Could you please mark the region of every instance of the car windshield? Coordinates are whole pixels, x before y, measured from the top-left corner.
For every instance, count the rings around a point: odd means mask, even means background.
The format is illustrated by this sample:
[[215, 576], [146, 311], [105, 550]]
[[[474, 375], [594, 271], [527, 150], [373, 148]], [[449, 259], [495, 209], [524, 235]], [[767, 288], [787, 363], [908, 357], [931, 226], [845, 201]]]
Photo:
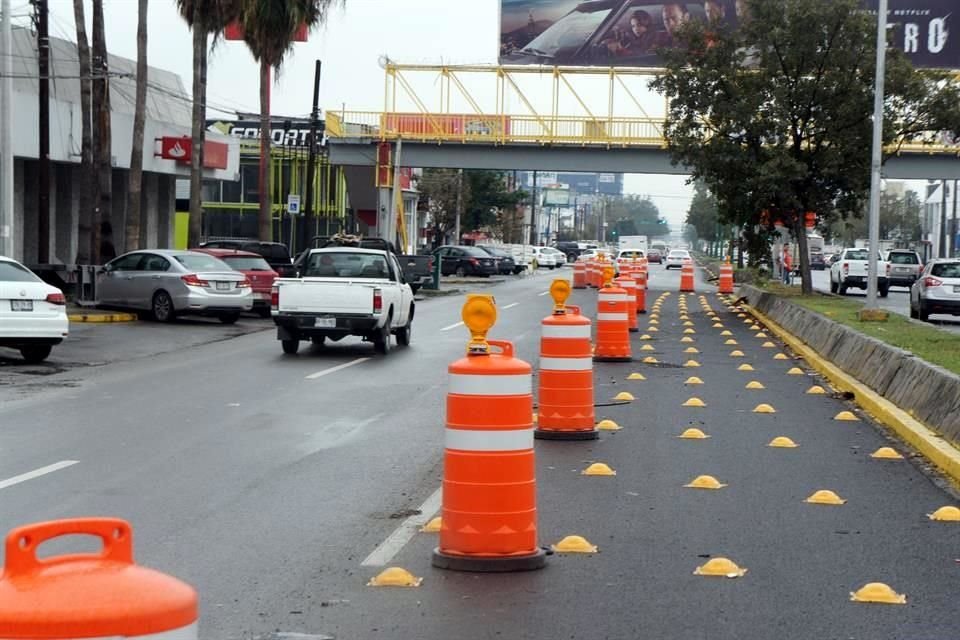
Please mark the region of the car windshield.
[[951, 263], [942, 263], [933, 265], [931, 272], [931, 275], [943, 278], [960, 278], [960, 262], [955, 262]]
[[40, 282], [39, 278], [26, 268], [16, 263], [4, 261], [0, 261], [0, 281], [13, 282]]
[[868, 260], [868, 250], [848, 250], [845, 255], [844, 258], [848, 260], [861, 260], [865, 261]]
[[491, 254], [489, 254], [482, 249], [478, 247], [472, 246], [464, 246], [460, 247], [464, 252], [465, 255], [470, 257], [485, 258], [489, 258]]
[[893, 264], [898, 264], [915, 265], [920, 263], [918, 256], [913, 253], [891, 253], [889, 256], [889, 261]]
[[173, 258], [189, 270], [197, 272], [212, 271], [229, 271], [233, 270], [224, 262], [212, 256], [196, 253], [189, 254], [174, 254]]
[[345, 278], [375, 278], [384, 279], [389, 277], [386, 260], [383, 255], [343, 251], [345, 252], [315, 252], [309, 256], [303, 276], [308, 277]]
[[489, 254], [496, 257], [512, 257], [505, 252], [494, 248], [482, 247], [483, 250]]
[[611, 8], [599, 8], [595, 10], [583, 9], [578, 8], [557, 21], [521, 50], [525, 53], [553, 57], [562, 49], [578, 48], [586, 43], [606, 17], [610, 14]]
[[620, 252], [620, 258], [642, 258], [644, 255], [642, 251], [636, 250], [626, 250]]
[[668, 257], [683, 258], [689, 255], [687, 251], [678, 250], [674, 250], [670, 252]]
[[272, 271], [271, 267], [262, 257], [242, 256], [223, 256], [222, 260], [234, 269], [240, 271], [244, 270], [251, 271]]

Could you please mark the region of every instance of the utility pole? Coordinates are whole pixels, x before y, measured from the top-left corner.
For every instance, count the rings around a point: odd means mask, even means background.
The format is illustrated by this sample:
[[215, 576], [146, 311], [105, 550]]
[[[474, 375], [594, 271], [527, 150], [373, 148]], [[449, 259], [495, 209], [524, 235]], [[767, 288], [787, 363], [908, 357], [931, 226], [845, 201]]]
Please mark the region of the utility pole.
[[958, 180], [954, 179], [954, 184], [952, 204], [952, 223], [950, 229], [951, 233], [949, 238], [948, 253], [949, 257], [954, 257], [955, 253], [955, 245], [956, 243], [955, 238], [957, 231], [957, 196]]
[[11, 0], [0, 0], [0, 51], [0, 254], [14, 259], [14, 196], [13, 191], [14, 159], [12, 144], [12, 114], [11, 110], [12, 80], [12, 35]]
[[530, 228], [530, 234], [529, 241], [532, 246], [537, 246], [538, 227], [537, 222], [537, 212], [536, 208], [537, 198], [537, 184], [538, 172], [533, 170], [533, 180], [531, 197]]
[[39, 115], [38, 130], [39, 138], [38, 161], [38, 185], [37, 205], [38, 239], [37, 262], [41, 264], [49, 263], [50, 219], [50, 157], [49, 84], [50, 70], [49, 61], [48, 4], [47, 0], [34, 0], [35, 16], [35, 24], [37, 29], [38, 69], [39, 74], [38, 81]]
[[[948, 186], [946, 180], [941, 180], [941, 198], [939, 234], [938, 251], [938, 257], [941, 258], [947, 257], [947, 231], [946, 224], [947, 196]], [[954, 193], [954, 200], [956, 196]]]
[[463, 169], [458, 170], [457, 186], [456, 209], [455, 215], [454, 240], [455, 245], [459, 245], [461, 241], [461, 215], [463, 203]]
[[319, 116], [319, 87], [321, 75], [321, 60], [315, 60], [315, 71], [313, 97], [308, 142], [308, 159], [306, 175], [306, 187], [304, 213], [308, 229], [312, 220], [315, 225], [314, 208], [314, 186], [316, 169], [317, 135]]
[[883, 114], [884, 100], [885, 56], [887, 41], [887, 0], [879, 0], [877, 15], [877, 30], [875, 83], [871, 169], [871, 186], [869, 208], [868, 289], [865, 309], [875, 311], [878, 307], [877, 295], [878, 291], [879, 216], [881, 181]]

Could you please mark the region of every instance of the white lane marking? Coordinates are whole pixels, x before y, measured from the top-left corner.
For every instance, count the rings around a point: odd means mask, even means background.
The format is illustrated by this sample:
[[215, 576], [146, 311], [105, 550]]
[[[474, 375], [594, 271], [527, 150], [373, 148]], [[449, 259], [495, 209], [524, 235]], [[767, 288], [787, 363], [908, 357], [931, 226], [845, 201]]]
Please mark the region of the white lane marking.
[[515, 302], [508, 305], [503, 306], [503, 310], [509, 309], [517, 306], [520, 304], [519, 302]]
[[538, 294], [536, 295], [541, 296], [545, 296], [549, 294], [551, 292], [548, 290]]
[[75, 465], [79, 461], [71, 460], [65, 460], [48, 465], [4, 480], [0, 480], [0, 489], [4, 489], [42, 476]]
[[361, 562], [361, 566], [383, 566], [389, 563], [413, 537], [441, 508], [441, 489], [439, 488], [430, 495], [419, 508], [420, 513], [409, 517]]
[[461, 321], [451, 325], [445, 327], [440, 329], [440, 331], [448, 331], [464, 325], [464, 322]]
[[306, 376], [305, 379], [311, 380], [319, 378], [361, 363], [370, 360], [370, 357], [363, 357], [332, 367], [314, 373]]

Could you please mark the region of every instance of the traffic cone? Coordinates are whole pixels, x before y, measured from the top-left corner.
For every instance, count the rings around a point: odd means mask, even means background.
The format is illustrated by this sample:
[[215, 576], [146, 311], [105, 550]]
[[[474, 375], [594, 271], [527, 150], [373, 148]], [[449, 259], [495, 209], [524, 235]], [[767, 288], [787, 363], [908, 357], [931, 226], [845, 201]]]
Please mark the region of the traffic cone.
[[681, 269], [680, 292], [694, 292], [695, 288], [694, 283], [694, 269], [692, 260], [688, 258], [683, 261]]
[[514, 357], [514, 346], [510, 341], [487, 340], [486, 334], [495, 323], [497, 315], [493, 297], [488, 295], [470, 295], [463, 308], [462, 319], [471, 332], [467, 355], [449, 366], [441, 524], [438, 547], [433, 551], [432, 564], [439, 568], [465, 571], [500, 572], [539, 569], [545, 565], [545, 553], [537, 544], [537, 522], [532, 414], [532, 371], [529, 364]]
[[596, 343], [594, 353], [594, 361], [607, 362], [628, 362], [632, 360], [629, 338], [627, 292], [623, 289], [612, 285], [613, 267], [608, 267], [605, 273], [605, 283], [598, 293]]
[[637, 314], [646, 314], [646, 293], [648, 282], [648, 273], [646, 267], [638, 267], [636, 281], [637, 282], [636, 289], [635, 305]]
[[583, 261], [578, 259], [573, 266], [573, 288], [578, 289], [583, 289], [587, 287], [586, 263]]
[[731, 294], [734, 292], [733, 269], [729, 261], [727, 261], [720, 265], [719, 286], [719, 293], [726, 294]]
[[621, 277], [615, 279], [614, 283], [625, 291], [627, 295], [628, 331], [635, 332], [639, 331], [637, 320], [636, 303], [636, 292], [637, 284], [633, 277], [621, 275]]
[[592, 350], [591, 345], [591, 321], [580, 314], [580, 307], [564, 305], [571, 290], [566, 280], [557, 279], [551, 286], [550, 291], [555, 303], [553, 314], [543, 319], [541, 336], [537, 427], [534, 433], [535, 439], [582, 440], [597, 439], [599, 433], [595, 428]]
[[[193, 588], [174, 577], [134, 564], [132, 527], [126, 521], [114, 518], [77, 518], [26, 525], [10, 531], [5, 540], [5, 563], [0, 580], [0, 634], [5, 639], [74, 638], [167, 638], [179, 640], [195, 640], [198, 636], [198, 597]], [[84, 553], [38, 558], [37, 550], [44, 542], [67, 535], [95, 536], [101, 540], [102, 550], [98, 553]]]

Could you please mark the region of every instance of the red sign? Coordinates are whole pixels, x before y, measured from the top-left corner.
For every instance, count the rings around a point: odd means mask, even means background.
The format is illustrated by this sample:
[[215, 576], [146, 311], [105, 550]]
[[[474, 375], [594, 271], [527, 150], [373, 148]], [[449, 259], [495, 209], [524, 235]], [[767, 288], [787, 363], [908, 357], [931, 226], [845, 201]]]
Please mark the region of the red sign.
[[[190, 137], [181, 137], [165, 136], [160, 139], [161, 144], [160, 157], [175, 161], [181, 164], [190, 164], [192, 157], [192, 141]], [[204, 141], [204, 158], [203, 167], [209, 169], [226, 169], [228, 165], [229, 146], [224, 143], [212, 141]]]
[[228, 165], [228, 155], [229, 147], [227, 144], [213, 141], [205, 141], [204, 146], [203, 167], [210, 169], [226, 169]]
[[[244, 40], [244, 30], [242, 25], [237, 20], [227, 26], [224, 30], [224, 39], [230, 41], [235, 41]], [[306, 24], [301, 24], [294, 33], [291, 39], [294, 42], [307, 42], [308, 28]]]
[[451, 135], [482, 139], [510, 134], [510, 121], [509, 116], [471, 114], [442, 114], [436, 115], [391, 113], [386, 116], [385, 127], [388, 132], [415, 136]]

